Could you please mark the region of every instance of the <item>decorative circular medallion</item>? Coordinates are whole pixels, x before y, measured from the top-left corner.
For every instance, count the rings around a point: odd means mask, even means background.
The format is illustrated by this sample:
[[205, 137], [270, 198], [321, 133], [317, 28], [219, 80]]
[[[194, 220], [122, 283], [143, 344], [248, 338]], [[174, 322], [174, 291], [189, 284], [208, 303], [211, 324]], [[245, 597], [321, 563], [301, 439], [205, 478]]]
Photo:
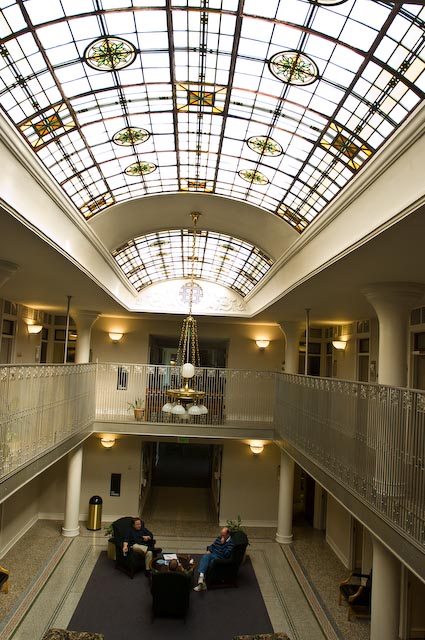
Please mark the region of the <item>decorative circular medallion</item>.
[[201, 300], [203, 296], [203, 290], [201, 286], [197, 283], [193, 283], [193, 288], [191, 283], [190, 282], [183, 284], [180, 289], [179, 294], [180, 299], [182, 303], [189, 304], [191, 297], [191, 289], [192, 291], [192, 300], [193, 304], [198, 304]]
[[116, 37], [107, 36], [96, 40], [87, 47], [84, 53], [84, 59], [89, 66], [97, 70], [110, 71], [122, 69], [130, 65], [134, 60], [136, 56], [136, 51], [134, 46], [126, 40]]
[[237, 173], [242, 179], [253, 184], [264, 185], [268, 184], [269, 180], [265, 175], [258, 171], [254, 170], [242, 170]]
[[283, 82], [293, 85], [307, 85], [317, 80], [318, 75], [318, 69], [315, 63], [308, 56], [296, 51], [286, 51], [275, 54], [269, 61], [269, 69], [274, 76]]
[[248, 147], [259, 154], [267, 156], [278, 156], [283, 154], [283, 150], [280, 144], [273, 139], [269, 137], [265, 136], [255, 136], [248, 139], [247, 142]]
[[345, 3], [348, 0], [309, 0], [310, 3], [313, 4], [328, 6], [336, 5]]
[[155, 171], [158, 167], [153, 163], [140, 161], [130, 165], [125, 169], [125, 173], [130, 176], [135, 176], [146, 175], [151, 173]]
[[125, 127], [113, 135], [112, 141], [116, 144], [122, 146], [135, 146], [144, 142], [148, 140], [151, 134], [146, 130], [142, 128], [130, 127]]

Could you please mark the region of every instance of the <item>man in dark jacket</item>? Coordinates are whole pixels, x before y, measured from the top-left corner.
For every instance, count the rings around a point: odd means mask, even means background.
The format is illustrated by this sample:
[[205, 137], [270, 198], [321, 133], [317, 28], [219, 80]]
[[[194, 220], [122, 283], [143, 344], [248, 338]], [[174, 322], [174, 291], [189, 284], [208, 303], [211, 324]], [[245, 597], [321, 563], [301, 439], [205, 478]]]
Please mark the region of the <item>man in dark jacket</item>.
[[209, 566], [216, 560], [214, 559], [228, 558], [232, 552], [233, 546], [233, 542], [230, 535], [230, 531], [228, 527], [224, 527], [221, 531], [221, 535], [217, 537], [213, 543], [207, 547], [207, 553], [202, 556], [199, 565], [199, 574], [198, 583], [194, 590], [197, 591], [202, 591], [207, 589], [205, 582], [205, 576]]
[[132, 522], [132, 526], [124, 537], [123, 544], [123, 554], [126, 555], [130, 547], [135, 553], [145, 554], [145, 571], [146, 575], [150, 574], [153, 557], [154, 541], [153, 533], [146, 528], [143, 521], [139, 518], [133, 518]]

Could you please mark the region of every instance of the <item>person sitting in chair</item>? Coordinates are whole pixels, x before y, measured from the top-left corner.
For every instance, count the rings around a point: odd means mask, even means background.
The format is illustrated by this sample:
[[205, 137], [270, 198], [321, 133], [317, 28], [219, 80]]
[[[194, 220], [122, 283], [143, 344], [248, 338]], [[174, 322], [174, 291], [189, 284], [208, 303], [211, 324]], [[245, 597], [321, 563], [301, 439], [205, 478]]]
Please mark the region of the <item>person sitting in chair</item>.
[[199, 565], [199, 573], [198, 584], [193, 590], [198, 591], [206, 590], [207, 588], [205, 581], [205, 576], [209, 566], [214, 563], [215, 559], [229, 558], [234, 545], [230, 535], [230, 531], [228, 527], [224, 527], [221, 531], [221, 535], [217, 537], [213, 543], [207, 547], [207, 553], [202, 556]]
[[177, 559], [173, 558], [174, 559], [171, 559], [168, 565], [168, 570], [171, 572], [183, 572], [185, 571], [183, 567], [179, 561]]
[[152, 560], [153, 560], [154, 538], [153, 533], [146, 528], [143, 521], [139, 518], [132, 518], [132, 526], [124, 537], [122, 551], [125, 556], [130, 548], [136, 553], [144, 554], [145, 558], [145, 574], [150, 575]]

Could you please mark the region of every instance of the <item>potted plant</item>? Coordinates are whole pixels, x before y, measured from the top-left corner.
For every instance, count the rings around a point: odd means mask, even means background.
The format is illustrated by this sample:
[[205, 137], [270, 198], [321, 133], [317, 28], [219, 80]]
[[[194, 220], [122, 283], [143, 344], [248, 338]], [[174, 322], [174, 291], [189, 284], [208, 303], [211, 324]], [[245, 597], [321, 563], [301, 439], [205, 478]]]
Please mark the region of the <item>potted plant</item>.
[[[238, 515], [236, 520], [227, 520], [226, 525], [228, 528], [232, 537], [235, 545], [242, 542], [243, 544], [244, 540], [247, 546], [249, 544], [247, 536], [242, 526], [242, 521], [240, 515]], [[247, 554], [246, 549], [245, 550], [241, 563], [242, 564], [245, 562]]]
[[144, 403], [142, 399], [140, 398], [136, 398], [134, 402], [129, 402], [128, 405], [128, 410], [133, 409], [134, 413], [134, 417], [136, 421], [142, 421], [144, 417]]
[[114, 539], [112, 524], [110, 523], [104, 527], [104, 534], [105, 536], [109, 536], [108, 542], [107, 555], [108, 559], [112, 560], [116, 560], [115, 537]]
[[233, 533], [237, 531], [243, 531], [242, 525], [242, 521], [240, 515], [238, 515], [236, 520], [227, 520], [226, 525], [231, 533]]

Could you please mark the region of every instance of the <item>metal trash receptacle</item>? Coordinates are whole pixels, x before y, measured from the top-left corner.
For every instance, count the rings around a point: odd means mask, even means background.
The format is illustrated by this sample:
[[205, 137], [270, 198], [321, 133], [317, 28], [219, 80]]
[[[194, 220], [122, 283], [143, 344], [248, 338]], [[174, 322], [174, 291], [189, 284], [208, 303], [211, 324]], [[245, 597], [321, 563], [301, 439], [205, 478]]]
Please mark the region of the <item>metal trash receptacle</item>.
[[87, 529], [92, 531], [96, 531], [101, 529], [102, 508], [103, 501], [100, 496], [92, 496], [89, 501], [89, 509], [88, 514]]

